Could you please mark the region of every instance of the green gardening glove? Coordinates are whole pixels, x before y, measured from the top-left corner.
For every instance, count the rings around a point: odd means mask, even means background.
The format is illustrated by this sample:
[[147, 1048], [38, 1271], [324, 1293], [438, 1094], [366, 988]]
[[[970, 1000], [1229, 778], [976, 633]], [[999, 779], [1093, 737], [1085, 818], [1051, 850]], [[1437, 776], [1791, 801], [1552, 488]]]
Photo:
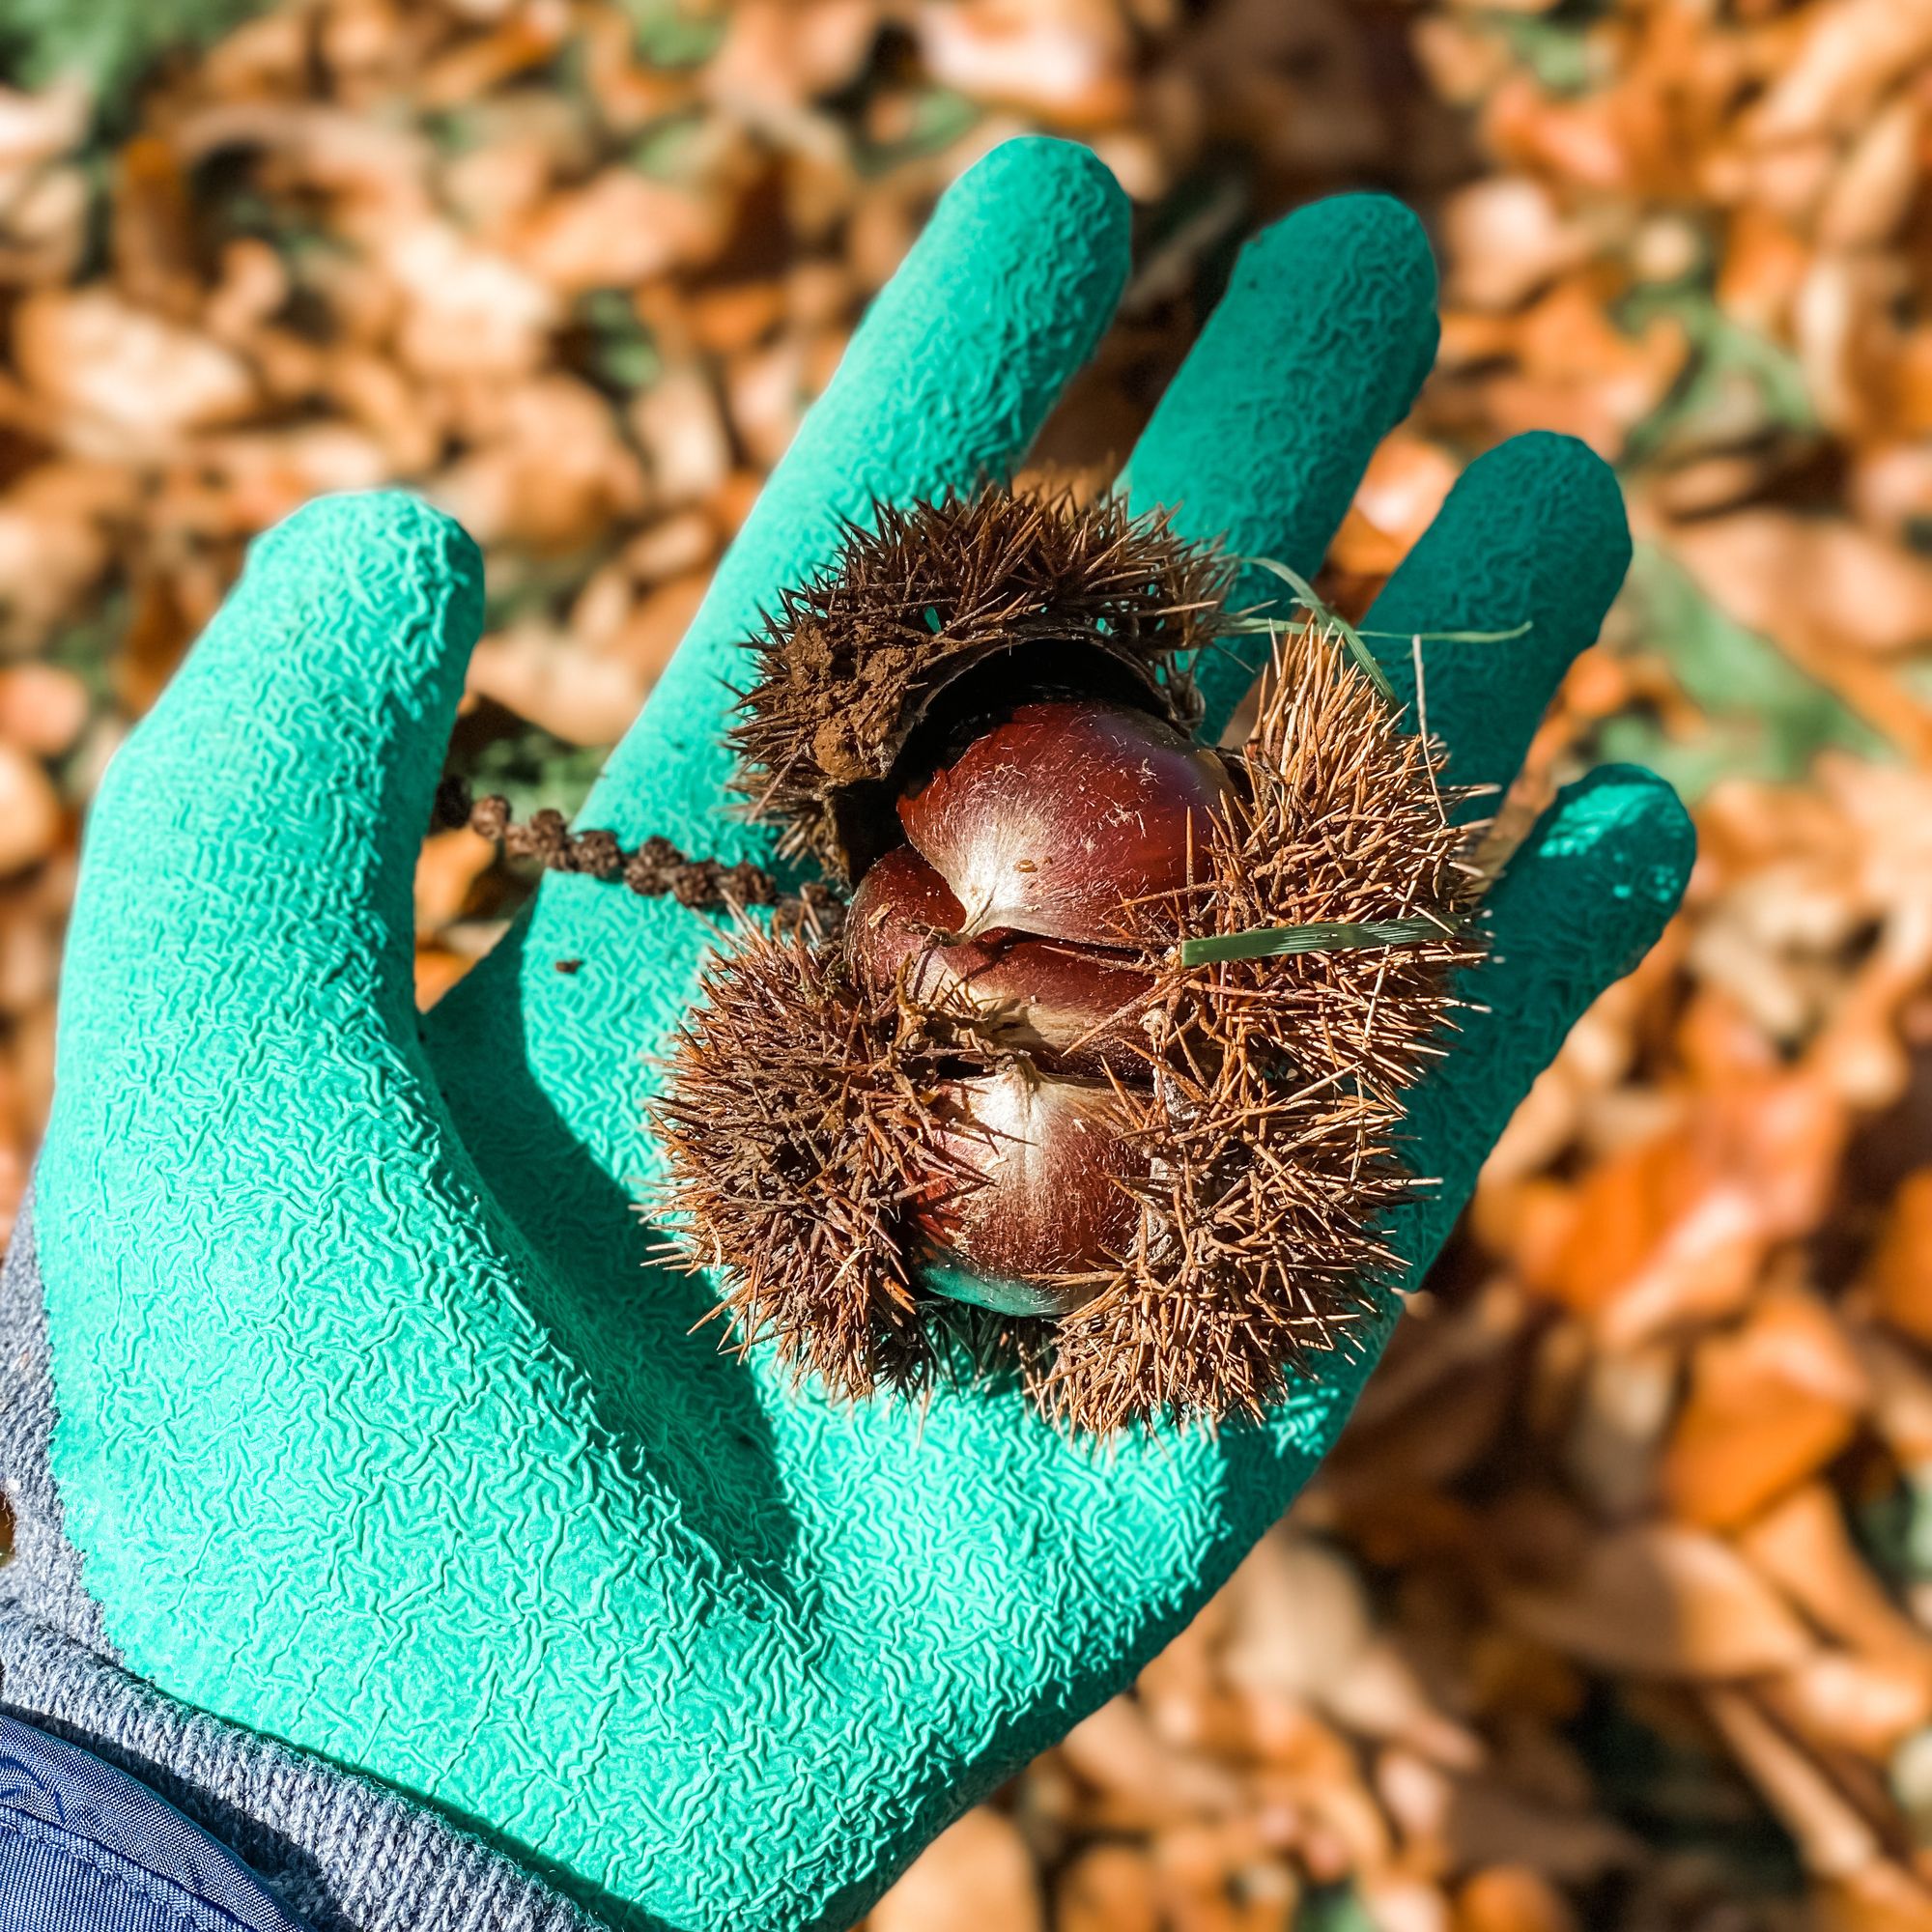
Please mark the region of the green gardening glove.
[[[643, 1118], [649, 1066], [691, 1000], [714, 929], [695, 913], [583, 877], [550, 875], [516, 930], [427, 1017], [412, 999], [412, 873], [481, 609], [481, 563], [459, 528], [405, 496], [322, 500], [261, 540], [232, 599], [109, 772], [93, 814], [64, 984], [56, 1107], [36, 1188], [58, 1409], [52, 1465], [109, 1641], [174, 1697], [368, 1773], [480, 1828], [614, 1922], [692, 1927], [835, 1926], [852, 1919], [946, 1822], [1133, 1677], [1282, 1512], [1334, 1438], [1366, 1371], [1340, 1359], [1260, 1426], [1160, 1432], [1101, 1446], [1053, 1431], [1010, 1388], [943, 1387], [923, 1411], [888, 1399], [842, 1409], [751, 1354], [720, 1353], [708, 1283], [667, 1270], [635, 1204], [658, 1172]], [[834, 554], [842, 519], [1009, 471], [1106, 327], [1128, 263], [1126, 204], [1084, 149], [1024, 139], [991, 154], [946, 197], [725, 558], [692, 632], [584, 807], [582, 821], [728, 860], [768, 857], [767, 837], [727, 810], [724, 724], [758, 613]], [[1303, 210], [1259, 239], [1131, 460], [1132, 502], [1174, 507], [1179, 528], [1313, 572], [1378, 440], [1402, 417], [1434, 355], [1434, 270], [1417, 222], [1390, 201], [1357, 196]], [[1441, 1182], [1394, 1231], [1416, 1275], [1430, 1263], [1496, 1132], [1583, 1008], [1646, 951], [1679, 896], [1692, 849], [1685, 814], [1661, 781], [1623, 768], [1577, 784], [1546, 815], [1491, 897], [1492, 942], [1452, 1053], [1413, 1103], [1417, 1169]], [[1530, 629], [1511, 642], [1429, 645], [1428, 709], [1458, 783], [1506, 782], [1570, 657], [1594, 637], [1629, 554], [1616, 486], [1579, 444], [1538, 435], [1474, 465], [1368, 620], [1383, 632]], [[1221, 727], [1253, 667], [1207, 666], [1209, 733]]]

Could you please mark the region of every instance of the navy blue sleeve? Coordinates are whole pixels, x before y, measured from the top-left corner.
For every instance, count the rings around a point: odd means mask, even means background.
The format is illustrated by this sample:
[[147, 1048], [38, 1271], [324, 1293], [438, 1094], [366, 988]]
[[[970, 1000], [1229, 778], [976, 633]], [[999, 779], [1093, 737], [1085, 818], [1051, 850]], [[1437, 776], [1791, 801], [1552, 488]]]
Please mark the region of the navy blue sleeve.
[[143, 1785], [86, 1751], [0, 1713], [0, 1932], [308, 1932], [235, 1857]]

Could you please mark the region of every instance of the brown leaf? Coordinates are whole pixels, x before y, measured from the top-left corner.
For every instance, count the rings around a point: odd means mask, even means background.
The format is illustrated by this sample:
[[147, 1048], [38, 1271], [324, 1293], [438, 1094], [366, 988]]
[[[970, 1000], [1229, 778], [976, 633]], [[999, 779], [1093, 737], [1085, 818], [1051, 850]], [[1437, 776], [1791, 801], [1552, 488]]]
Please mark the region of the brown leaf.
[[1818, 239], [1829, 249], [1875, 248], [1884, 245], [1908, 216], [1921, 183], [1920, 142], [1925, 120], [1924, 102], [1908, 93], [1890, 101], [1861, 132], [1831, 187], [1818, 218]]
[[440, 948], [419, 947], [414, 955], [413, 978], [415, 1005], [419, 1010], [427, 1011], [475, 962], [467, 954]]
[[927, 2], [917, 10], [917, 29], [925, 67], [937, 82], [976, 99], [998, 100], [1037, 108], [1064, 125], [1087, 126], [1122, 117], [1129, 98], [1126, 64], [1130, 49], [1125, 23], [1103, 0], [958, 0], [958, 5]]
[[1713, 600], [1737, 621], [1769, 637], [1816, 637], [1841, 640], [1863, 650], [1888, 653], [1908, 650], [1932, 639], [1932, 562], [1841, 519], [1808, 516], [1782, 510], [1759, 508], [1673, 530], [1669, 547]]
[[718, 102], [742, 112], [749, 106], [761, 114], [796, 115], [820, 96], [837, 92], [857, 78], [879, 28], [877, 0], [740, 0], [728, 12], [729, 32], [702, 74], [705, 93]]
[[1802, 37], [1788, 67], [1748, 117], [1748, 136], [1760, 146], [1782, 144], [1812, 133], [1855, 129], [1894, 81], [1932, 55], [1932, 5], [1926, 0], [1828, 0], [1806, 11]]
[[1815, 1761], [1787, 1738], [1744, 1690], [1716, 1687], [1704, 1692], [1705, 1707], [1730, 1747], [1793, 1837], [1808, 1870], [1822, 1878], [1850, 1879], [1881, 1861], [1881, 1844], [1870, 1824]]
[[1763, 1233], [1751, 1203], [1719, 1165], [1715, 1151], [1688, 1125], [1651, 1138], [1596, 1164], [1578, 1189], [1570, 1232], [1546, 1276], [1534, 1284], [1582, 1316], [1603, 1314], [1623, 1296], [1641, 1293], [1649, 1305], [1683, 1313], [1717, 1314], [1736, 1305], [1747, 1293], [1763, 1250]]
[[1652, 1345], [1633, 1350], [1597, 1349], [1586, 1363], [1565, 1444], [1565, 1468], [1580, 1492], [1605, 1520], [1627, 1519], [1656, 1503], [1658, 1459], [1677, 1403], [1680, 1376], [1679, 1350], [1665, 1346]]
[[1577, 1921], [1565, 1895], [1541, 1873], [1523, 1864], [1507, 1863], [1488, 1866], [1466, 1879], [1455, 1900], [1454, 1932], [1577, 1932]]
[[1932, 1165], [1915, 1170], [1900, 1184], [1890, 1204], [1878, 1242], [1867, 1265], [1866, 1278], [1882, 1316], [1919, 1342], [1932, 1343]]
[[1053, 1922], [1057, 1932], [1160, 1932], [1160, 1916], [1155, 1894], [1156, 1879], [1151, 1860], [1136, 1848], [1122, 1844], [1101, 1844], [1081, 1853], [1064, 1870], [1055, 1886]]
[[1852, 1337], [1872, 1384], [1874, 1423], [1895, 1459], [1908, 1470], [1932, 1468], [1932, 1374], [1902, 1345], [1875, 1329], [1860, 1329]]
[[71, 749], [88, 722], [91, 701], [85, 685], [72, 671], [50, 664], [30, 661], [0, 667], [0, 739], [40, 758], [56, 759]]
[[725, 242], [729, 213], [722, 197], [653, 179], [627, 168], [612, 167], [579, 188], [550, 198], [509, 245], [509, 253], [540, 282], [561, 294], [574, 295], [600, 288], [623, 288], [710, 260]]
[[1222, 1666], [1229, 1681], [1241, 1691], [1309, 1703], [1363, 1736], [1402, 1739], [1422, 1754], [1455, 1766], [1471, 1766], [1482, 1756], [1479, 1742], [1434, 1705], [1413, 1669], [1390, 1641], [1374, 1630], [1365, 1590], [1353, 1568], [1340, 1552], [1278, 1528], [1255, 1548], [1231, 1584]]
[[1795, 1665], [1813, 1647], [1802, 1625], [1776, 1595], [1725, 1545], [1701, 1531], [1657, 1523], [1611, 1532], [1589, 1545], [1572, 1575], [1560, 1583], [1529, 1586], [1503, 1584], [1496, 1592], [1496, 1606], [1505, 1620], [1584, 1662], [1643, 1677], [1719, 1680], [1747, 1677]]
[[87, 131], [91, 108], [87, 87], [76, 73], [35, 93], [0, 86], [0, 170], [21, 170], [52, 160], [79, 147]]
[[662, 584], [648, 591], [630, 611], [610, 642], [611, 651], [634, 668], [647, 683], [655, 680], [669, 660], [695, 617], [710, 585], [709, 572], [699, 572]]
[[729, 440], [716, 397], [701, 372], [688, 368], [673, 368], [636, 395], [629, 408], [630, 425], [647, 458], [654, 496], [667, 506], [702, 501], [712, 497], [729, 474], [732, 460]]
[[1875, 1862], [1817, 1889], [1813, 1900], [1817, 1932], [1932, 1932], [1932, 1896], [1922, 1877], [1895, 1861]]
[[0, 878], [20, 871], [49, 857], [63, 830], [64, 816], [53, 785], [40, 762], [13, 745], [0, 740]]
[[1581, 264], [1592, 251], [1587, 231], [1567, 216], [1550, 187], [1531, 175], [1490, 175], [1452, 196], [1442, 216], [1444, 242], [1453, 267], [1445, 293], [1449, 302], [1488, 310], [1513, 310], [1564, 272]]
[[620, 659], [593, 655], [578, 647], [568, 634], [528, 619], [486, 636], [477, 643], [469, 663], [468, 688], [575, 745], [597, 746], [614, 744], [637, 715], [649, 681]]
[[414, 876], [414, 917], [418, 931], [433, 931], [459, 918], [473, 884], [495, 860], [495, 844], [464, 827], [433, 834], [423, 842]]
[[1846, 1752], [1884, 1764], [1903, 1741], [1932, 1721], [1932, 1661], [1894, 1650], [1889, 1657], [1861, 1657], [1840, 1651], [1821, 1651], [1786, 1672], [1764, 1680], [1753, 1688], [1767, 1709], [1796, 1735], [1821, 1752]]
[[1876, 1656], [1900, 1656], [1913, 1661], [1932, 1660], [1932, 1642], [1893, 1605], [1850, 1536], [1837, 1496], [1820, 1482], [1796, 1491], [1747, 1527], [1738, 1539], [1738, 1547], [1758, 1570], [1776, 1583], [1821, 1628], [1841, 1641]]
[[1104, 1797], [1106, 1813], [1117, 1829], [1152, 1826], [1180, 1816], [1223, 1814], [1238, 1809], [1243, 1799], [1239, 1783], [1230, 1770], [1208, 1759], [1171, 1749], [1157, 1740], [1137, 1705], [1130, 1698], [1115, 1698], [1073, 1728], [1059, 1747], [1064, 1760]]
[[22, 377], [51, 406], [60, 436], [74, 453], [125, 461], [158, 454], [186, 432], [239, 419], [257, 404], [257, 389], [249, 371], [231, 352], [200, 333], [129, 306], [104, 287], [74, 292], [36, 290], [21, 303], [14, 322], [14, 353]]

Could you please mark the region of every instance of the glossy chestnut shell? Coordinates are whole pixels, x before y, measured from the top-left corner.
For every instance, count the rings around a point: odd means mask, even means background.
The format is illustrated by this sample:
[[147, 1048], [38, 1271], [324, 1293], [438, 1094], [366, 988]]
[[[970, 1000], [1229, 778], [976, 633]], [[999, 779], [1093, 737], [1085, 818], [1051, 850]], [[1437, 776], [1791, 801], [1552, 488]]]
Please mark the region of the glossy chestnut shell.
[[1126, 1145], [1114, 1082], [1146, 1083], [1151, 1067], [1145, 1026], [1158, 960], [1182, 922], [1232, 780], [1225, 762], [1151, 714], [1108, 698], [1048, 696], [958, 724], [952, 745], [899, 793], [895, 810], [907, 842], [879, 858], [862, 878], [848, 912], [844, 940], [854, 974], [876, 992], [895, 987], [913, 1004], [970, 1013], [979, 1040], [1012, 1058], [955, 1081], [943, 1095], [945, 1154], [963, 1175], [959, 1184], [923, 1203], [915, 1218], [930, 1249], [925, 1278], [943, 1293], [1019, 1315], [1065, 1314], [1092, 1294], [1135, 1236], [1139, 1209], [1130, 1186], [1145, 1165]]
[[1060, 698], [1025, 703], [977, 737], [955, 757], [899, 796], [896, 813], [912, 847], [932, 866], [963, 908], [963, 937], [1003, 929], [1101, 947], [1130, 947], [1174, 936], [1188, 889], [1204, 874], [1212, 815], [1230, 786], [1224, 760], [1148, 713], [1090, 700]]
[[1121, 1134], [1110, 1086], [1047, 1075], [1018, 1061], [991, 1074], [954, 1084], [943, 1103], [952, 1122], [945, 1135], [946, 1151], [974, 1173], [975, 1179], [922, 1206], [915, 1218], [929, 1246], [926, 1273], [934, 1286], [953, 1297], [1015, 1315], [1065, 1315], [1096, 1292], [1107, 1256], [1126, 1251], [1134, 1238], [1139, 1208], [1127, 1185], [1139, 1169]]
[[882, 990], [900, 980], [913, 1001], [939, 1006], [963, 1000], [980, 1014], [985, 1035], [1000, 1045], [1026, 1052], [1050, 1070], [1094, 1076], [1110, 1068], [1123, 1078], [1145, 1078], [1147, 1063], [1142, 1023], [1154, 980], [1146, 963], [1135, 956], [997, 929], [959, 939], [965, 921], [959, 902], [934, 869], [908, 845], [891, 852], [868, 871], [850, 903], [845, 930], [855, 970], [867, 984]]

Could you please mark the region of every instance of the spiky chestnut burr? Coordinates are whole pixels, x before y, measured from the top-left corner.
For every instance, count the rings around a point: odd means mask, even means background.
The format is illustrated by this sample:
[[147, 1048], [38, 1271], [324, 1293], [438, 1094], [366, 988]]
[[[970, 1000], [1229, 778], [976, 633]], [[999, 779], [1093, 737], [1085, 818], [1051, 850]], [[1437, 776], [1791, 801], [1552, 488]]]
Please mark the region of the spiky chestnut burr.
[[[774, 940], [750, 931], [711, 968], [657, 1111], [670, 1165], [667, 1203], [696, 1263], [718, 1266], [741, 1329], [849, 1395], [928, 1375], [950, 1295], [1009, 1311], [1007, 1333], [1043, 1407], [1100, 1431], [1163, 1411], [1212, 1416], [1264, 1407], [1316, 1351], [1345, 1345], [1392, 1267], [1378, 1228], [1411, 1183], [1394, 1153], [1404, 1089], [1436, 1049], [1475, 893], [1431, 745], [1414, 736], [1323, 624], [1309, 622], [1281, 639], [1255, 734], [1238, 753], [1205, 753], [1185, 742], [1193, 693], [1174, 659], [1224, 625], [1225, 564], [1118, 510], [989, 495], [882, 516], [875, 535], [853, 530], [836, 570], [787, 602], [764, 639], [737, 735], [745, 788], [784, 839], [857, 889], [841, 940]], [[1258, 931], [1394, 923], [1408, 944], [1268, 953], [1250, 943]]]
[[1065, 498], [1021, 497], [994, 490], [903, 508], [878, 504], [871, 528], [850, 526], [838, 559], [810, 582], [785, 594], [766, 633], [753, 642], [754, 675], [733, 732], [741, 783], [759, 816], [778, 826], [782, 856], [810, 855], [833, 882], [849, 887], [900, 837], [894, 820], [895, 778], [915, 768], [936, 739], [963, 743], [977, 712], [1008, 708], [1029, 696], [1114, 697], [1187, 732], [1200, 721], [1200, 697], [1184, 667], [1220, 628], [1233, 567], [1210, 547], [1180, 540], [1160, 517], [1134, 519], [1118, 500], [1083, 508]]

